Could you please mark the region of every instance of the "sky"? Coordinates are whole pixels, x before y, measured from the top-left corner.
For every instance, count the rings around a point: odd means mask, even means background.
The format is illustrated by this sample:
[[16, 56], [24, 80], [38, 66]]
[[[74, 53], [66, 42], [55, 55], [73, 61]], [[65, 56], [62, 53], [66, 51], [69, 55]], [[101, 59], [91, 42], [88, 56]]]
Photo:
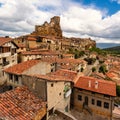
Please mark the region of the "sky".
[[50, 22], [50, 18], [54, 16], [60, 16], [60, 22], [63, 33], [64, 36], [69, 37], [75, 37], [86, 38], [90, 37], [98, 43], [116, 43], [120, 44], [120, 0], [0, 0], [0, 36], [8, 36], [15, 37], [27, 34], [33, 32], [35, 28], [35, 25], [41, 25], [46, 21]]

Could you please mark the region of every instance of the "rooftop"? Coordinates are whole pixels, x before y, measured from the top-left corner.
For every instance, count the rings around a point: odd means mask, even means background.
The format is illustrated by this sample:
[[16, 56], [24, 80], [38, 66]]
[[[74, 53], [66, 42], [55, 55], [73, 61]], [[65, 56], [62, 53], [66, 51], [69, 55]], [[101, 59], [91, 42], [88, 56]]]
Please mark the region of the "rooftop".
[[76, 79], [77, 73], [77, 72], [69, 70], [61, 69], [59, 70], [57, 70], [57, 71], [50, 74], [58, 76], [63, 76], [63, 77], [71, 79], [73, 82], [75, 77]]
[[34, 37], [28, 37], [27, 40], [30, 41], [35, 41], [38, 40]]
[[116, 96], [116, 84], [114, 82], [103, 80], [98, 79], [91, 77], [87, 77], [83, 76], [85, 77], [79, 77], [75, 85], [74, 86], [74, 87], [79, 88], [93, 92], [94, 92], [98, 93], [112, 96]]
[[61, 53], [58, 53], [50, 51], [25, 51], [21, 53], [23, 54], [21, 55], [59, 55]]
[[29, 74], [31, 75], [26, 75], [28, 76], [35, 77], [49, 81], [73, 81], [69, 78], [66, 78], [62, 76], [54, 75], [48, 75], [34, 74]]
[[56, 58], [42, 58], [42, 60], [48, 62], [46, 61], [50, 61], [54, 62], [52, 61], [59, 63], [63, 63], [68, 64], [66, 63], [73, 64], [83, 64], [87, 63], [83, 60], [71, 58], [62, 58], [64, 59]]
[[30, 92], [27, 88], [28, 87], [19, 87], [13, 90], [9, 91], [8, 91], [4, 93], [0, 94], [0, 118], [4, 118], [6, 120], [33, 120], [39, 113], [39, 117], [40, 119], [46, 114], [46, 110], [45, 105], [47, 104], [40, 99], [34, 96], [34, 94]]
[[12, 39], [8, 37], [9, 38], [4, 37], [0, 37], [0, 46], [1, 46], [8, 42], [12, 40]]
[[4, 71], [8, 73], [17, 74], [19, 75], [26, 70], [39, 63], [41, 61], [37, 60], [29, 60], [31, 61], [26, 61], [12, 66], [5, 69]]

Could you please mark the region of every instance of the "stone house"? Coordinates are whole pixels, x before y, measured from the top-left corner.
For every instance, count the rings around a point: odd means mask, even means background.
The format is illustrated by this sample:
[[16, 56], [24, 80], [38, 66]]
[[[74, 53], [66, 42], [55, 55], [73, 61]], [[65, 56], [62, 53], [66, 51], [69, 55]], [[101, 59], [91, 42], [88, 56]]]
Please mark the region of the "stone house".
[[75, 57], [74, 56], [76, 55], [72, 54], [63, 54], [62, 57], [65, 58], [70, 58], [74, 59]]
[[57, 69], [65, 69], [74, 71], [81, 72], [81, 68], [85, 69], [87, 65], [87, 62], [83, 60], [79, 59], [65, 58], [62, 59], [58, 58], [43, 58], [40, 60], [48, 62], [47, 61], [51, 62], [49, 61], [53, 62], [53, 60], [56, 64], [57, 62]]
[[77, 82], [75, 83], [74, 88], [74, 103], [73, 103], [75, 108], [78, 110], [86, 111], [92, 115], [99, 115], [109, 120], [112, 120], [112, 112], [114, 108], [114, 98], [116, 95], [116, 84], [114, 82], [102, 80], [90, 77], [79, 77]]
[[27, 50], [26, 45], [22, 44], [17, 44], [19, 48], [17, 49], [17, 53], [20, 53]]
[[16, 89], [5, 92], [1, 94], [0, 95], [0, 120], [46, 120], [44, 119], [46, 115], [46, 102], [45, 102], [41, 99], [40, 99], [33, 94], [33, 93], [28, 90], [28, 88], [23, 86], [24, 87], [17, 87]]
[[44, 75], [51, 72], [52, 70], [52, 72], [55, 71], [55, 65], [50, 63], [44, 62], [37, 60], [32, 60], [24, 62], [23, 62], [12, 66], [5, 69], [4, 72], [4, 76], [7, 81], [7, 85], [8, 84], [14, 87], [21, 86], [22, 84], [22, 74], [33, 74], [31, 73], [38, 74], [42, 74]]
[[2, 74], [3, 69], [13, 65], [17, 64], [17, 54], [16, 50], [18, 47], [12, 40], [11, 38], [7, 37], [0, 37], [0, 77]]
[[70, 108], [71, 90], [72, 92], [71, 87], [71, 80], [69, 79], [67, 79], [61, 76], [53, 75], [37, 75], [33, 74], [35, 75], [23, 75], [22, 80], [22, 84], [26, 86], [35, 94], [40, 98], [47, 102], [47, 116], [51, 115], [54, 111], [54, 110], [58, 109], [56, 110], [61, 110], [65, 112], [68, 112]]
[[46, 50], [48, 51], [41, 51], [37, 50], [39, 51], [35, 50], [37, 51], [25, 51], [20, 53], [20, 61], [22, 62], [30, 60], [38, 59], [47, 58], [59, 58], [61, 55], [61, 53], [50, 51]]

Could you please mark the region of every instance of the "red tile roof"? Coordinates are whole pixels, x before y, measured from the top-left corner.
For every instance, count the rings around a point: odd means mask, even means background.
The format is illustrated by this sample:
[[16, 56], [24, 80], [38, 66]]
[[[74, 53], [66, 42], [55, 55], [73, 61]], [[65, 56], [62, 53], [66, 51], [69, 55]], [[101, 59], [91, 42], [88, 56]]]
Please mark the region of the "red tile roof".
[[58, 63], [69, 64], [73, 65], [72, 64], [74, 65], [77, 64], [83, 64], [87, 63], [83, 60], [77, 59], [72, 58], [74, 59], [68, 58], [62, 58], [64, 59], [56, 58], [42, 58], [42, 60], [47, 62], [48, 61], [53, 61]]
[[21, 55], [45, 55], [54, 56], [52, 55], [57, 56], [59, 55], [59, 53], [53, 52], [46, 52], [42, 51], [44, 52], [40, 51], [25, 51], [21, 53], [23, 54]]
[[51, 75], [62, 76], [66, 78], [71, 79], [73, 82], [77, 75], [77, 72], [69, 70], [61, 69], [59, 70], [58, 70], [55, 72], [51, 73]]
[[[79, 77], [79, 78], [75, 85], [74, 86], [74, 87], [79, 88], [90, 91], [102, 94], [104, 94], [112, 96], [116, 96], [116, 84], [114, 82], [103, 80], [98, 79], [91, 77]], [[98, 88], [95, 88], [96, 81], [98, 84]], [[88, 85], [91, 84], [90, 86]]]
[[42, 120], [42, 117], [46, 114], [46, 110], [45, 105], [47, 104], [40, 99], [36, 97], [35, 96], [32, 92], [31, 92], [25, 87], [19, 87], [15, 89], [14, 90], [8, 91], [4, 93], [0, 94], [0, 118], [4, 118], [6, 120], [33, 120], [36, 116], [37, 114], [38, 116], [38, 112], [42, 113], [41, 116], [39, 116]]
[[24, 44], [17, 44], [19, 48], [26, 48], [26, 45]]
[[39, 63], [41, 61], [37, 60], [32, 60], [24, 62], [23, 62], [12, 66], [5, 69], [4, 71], [8, 73], [17, 74], [19, 75], [26, 70]]
[[31, 74], [26, 76], [30, 76], [39, 78], [49, 81], [71, 81], [69, 82], [73, 81], [69, 78], [66, 78], [62, 76], [54, 75], [48, 75], [34, 74]]
[[1, 46], [8, 42], [12, 40], [11, 38], [0, 37], [0, 46]]
[[28, 37], [27, 40], [30, 41], [36, 41], [36, 38], [32, 37]]

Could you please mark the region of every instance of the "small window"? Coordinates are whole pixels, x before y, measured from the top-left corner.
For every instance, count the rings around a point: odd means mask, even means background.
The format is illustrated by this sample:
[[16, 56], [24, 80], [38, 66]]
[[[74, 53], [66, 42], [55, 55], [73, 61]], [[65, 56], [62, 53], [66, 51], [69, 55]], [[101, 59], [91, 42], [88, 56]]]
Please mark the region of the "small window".
[[92, 100], [92, 104], [94, 105], [95, 104], [95, 100], [93, 98]]
[[51, 87], [53, 87], [53, 83], [52, 82]]
[[110, 109], [109, 108], [109, 103], [105, 102], [104, 103], [104, 108]]
[[80, 95], [78, 95], [78, 100], [82, 101], [82, 96]]
[[52, 72], [55, 70], [51, 69], [51, 73]]
[[9, 80], [12, 80], [12, 74], [9, 74]]
[[97, 106], [101, 107], [101, 101], [99, 100], [97, 100]]
[[61, 96], [61, 93], [59, 93], [59, 96]]
[[19, 82], [18, 77], [16, 74], [14, 77], [15, 82], [19, 83], [17, 82]]

